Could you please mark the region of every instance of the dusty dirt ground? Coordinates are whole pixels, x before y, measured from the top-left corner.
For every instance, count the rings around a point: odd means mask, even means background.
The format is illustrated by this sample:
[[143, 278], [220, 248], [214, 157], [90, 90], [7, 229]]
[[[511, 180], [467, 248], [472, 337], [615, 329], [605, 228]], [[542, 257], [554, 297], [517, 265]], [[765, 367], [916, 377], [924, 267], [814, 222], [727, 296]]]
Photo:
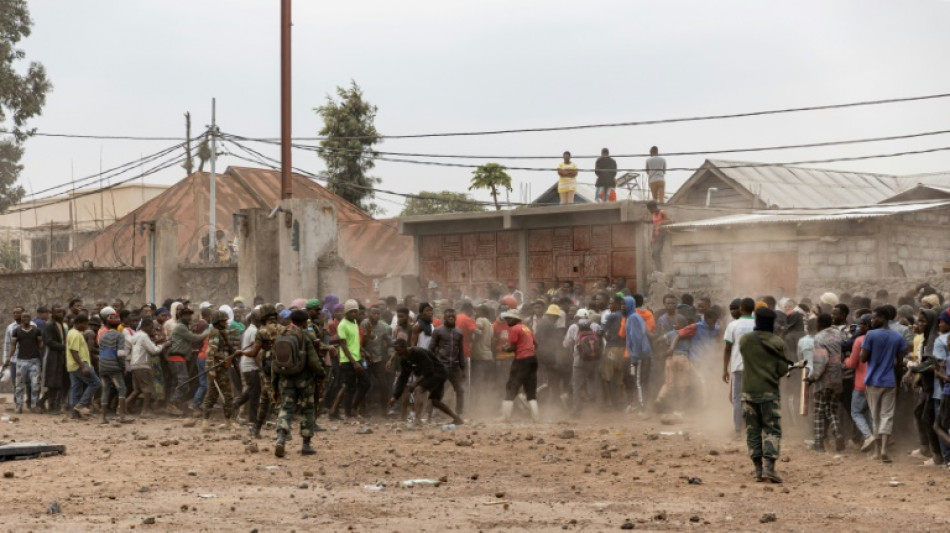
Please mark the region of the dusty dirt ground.
[[[139, 420], [129, 425], [101, 425], [94, 421], [73, 421], [57, 416], [23, 414], [0, 422], [0, 441], [43, 440], [67, 445], [66, 456], [0, 463], [2, 530], [11, 531], [411, 531], [604, 531], [634, 528], [643, 531], [950, 531], [950, 477], [946, 470], [921, 466], [902, 449], [893, 451], [895, 463], [881, 466], [852, 448], [840, 454], [806, 452], [803, 426], [786, 431], [780, 465], [785, 485], [754, 483], [743, 443], [729, 440], [729, 429], [709, 430], [710, 416], [688, 418], [674, 426], [623, 414], [590, 416], [578, 421], [553, 419], [540, 424], [477, 422], [447, 432], [436, 424], [419, 431], [406, 431], [392, 421], [369, 421], [373, 434], [356, 434], [360, 426], [319, 421], [330, 429], [314, 438], [319, 455], [305, 458], [297, 453], [302, 439], [295, 434], [284, 460], [273, 457], [273, 430], [262, 440], [248, 441], [245, 431], [204, 433], [178, 419]], [[402, 487], [400, 482], [418, 478], [443, 479], [439, 486]], [[61, 505], [61, 514], [45, 514], [53, 500]], [[12, 416], [9, 396], [0, 408], [6, 418]], [[575, 438], [564, 438], [564, 430], [574, 430]]]

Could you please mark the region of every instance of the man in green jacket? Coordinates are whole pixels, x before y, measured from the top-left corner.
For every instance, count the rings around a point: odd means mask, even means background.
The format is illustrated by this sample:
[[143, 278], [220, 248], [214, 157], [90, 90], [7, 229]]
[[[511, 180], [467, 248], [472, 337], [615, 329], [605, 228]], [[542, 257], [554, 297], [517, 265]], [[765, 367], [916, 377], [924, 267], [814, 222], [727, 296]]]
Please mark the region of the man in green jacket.
[[775, 471], [775, 464], [780, 452], [781, 426], [779, 381], [794, 366], [785, 356], [785, 342], [773, 332], [776, 313], [768, 308], [756, 309], [754, 330], [740, 338], [739, 346], [744, 368], [741, 391], [742, 410], [747, 432], [747, 444], [755, 469], [756, 480], [782, 483], [782, 479]]
[[212, 332], [210, 327], [201, 334], [195, 334], [190, 331], [190, 323], [193, 316], [193, 310], [183, 307], [179, 312], [178, 321], [170, 335], [170, 345], [167, 357], [168, 366], [172, 379], [169, 385], [174, 387], [172, 396], [169, 402], [167, 410], [169, 415], [178, 416], [184, 414], [180, 408], [186, 398], [186, 391], [179, 387], [189, 379], [187, 360], [191, 357], [193, 344], [198, 341], [202, 341]]

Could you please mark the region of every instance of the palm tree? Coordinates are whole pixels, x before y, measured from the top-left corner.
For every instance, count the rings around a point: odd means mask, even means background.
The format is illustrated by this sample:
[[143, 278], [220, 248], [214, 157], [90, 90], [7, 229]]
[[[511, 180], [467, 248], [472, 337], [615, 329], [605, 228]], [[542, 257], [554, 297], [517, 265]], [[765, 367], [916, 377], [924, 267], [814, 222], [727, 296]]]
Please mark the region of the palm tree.
[[502, 189], [512, 192], [511, 178], [506, 172], [506, 167], [495, 163], [488, 163], [478, 167], [474, 172], [468, 190], [479, 189], [484, 189], [489, 190], [494, 202], [496, 210], [500, 210], [500, 206], [498, 202], [498, 196]]

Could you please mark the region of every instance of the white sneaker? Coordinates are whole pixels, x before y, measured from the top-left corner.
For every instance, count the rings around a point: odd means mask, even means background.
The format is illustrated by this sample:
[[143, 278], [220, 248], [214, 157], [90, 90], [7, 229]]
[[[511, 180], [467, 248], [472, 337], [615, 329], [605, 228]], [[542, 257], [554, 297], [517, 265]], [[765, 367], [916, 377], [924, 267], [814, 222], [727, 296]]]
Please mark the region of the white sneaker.
[[[866, 437], [860, 449], [863, 453], [868, 450], [876, 443], [876, 439], [873, 435]], [[916, 449], [915, 452], [919, 452]]]
[[922, 463], [923, 466], [936, 466], [936, 464], [933, 458], [930, 458]]

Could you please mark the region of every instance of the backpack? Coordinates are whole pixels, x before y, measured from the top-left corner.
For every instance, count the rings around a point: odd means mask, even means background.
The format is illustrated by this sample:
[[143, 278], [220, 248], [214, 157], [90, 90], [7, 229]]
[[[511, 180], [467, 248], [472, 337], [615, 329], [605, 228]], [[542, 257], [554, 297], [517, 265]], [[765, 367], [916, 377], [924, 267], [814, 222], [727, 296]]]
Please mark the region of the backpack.
[[576, 344], [578, 353], [583, 360], [595, 360], [599, 355], [599, 338], [596, 332], [594, 332], [589, 324], [580, 325], [577, 335]]
[[299, 336], [295, 334], [287, 332], [276, 337], [274, 341], [272, 350], [273, 358], [271, 365], [271, 371], [283, 376], [290, 376], [299, 374], [306, 368], [306, 360], [301, 354], [302, 342]]

